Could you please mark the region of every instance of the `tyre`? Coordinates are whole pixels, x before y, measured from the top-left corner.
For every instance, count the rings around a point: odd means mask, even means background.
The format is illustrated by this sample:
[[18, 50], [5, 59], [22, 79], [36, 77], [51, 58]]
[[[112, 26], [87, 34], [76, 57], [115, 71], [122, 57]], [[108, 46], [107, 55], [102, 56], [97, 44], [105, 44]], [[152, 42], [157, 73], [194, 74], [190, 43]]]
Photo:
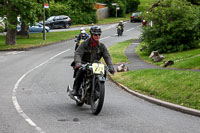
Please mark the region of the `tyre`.
[[67, 22], [64, 27], [67, 29], [69, 28], [69, 24]]
[[120, 30], [118, 28], [117, 33], [119, 37], [120, 35]]
[[54, 24], [47, 26], [51, 29], [53, 29], [53, 25]]
[[91, 104], [91, 108], [92, 112], [94, 115], [98, 115], [100, 112], [103, 106], [104, 100], [105, 91], [105, 87], [104, 82], [100, 82], [99, 79], [96, 79], [94, 88], [92, 89], [91, 94], [90, 100]]

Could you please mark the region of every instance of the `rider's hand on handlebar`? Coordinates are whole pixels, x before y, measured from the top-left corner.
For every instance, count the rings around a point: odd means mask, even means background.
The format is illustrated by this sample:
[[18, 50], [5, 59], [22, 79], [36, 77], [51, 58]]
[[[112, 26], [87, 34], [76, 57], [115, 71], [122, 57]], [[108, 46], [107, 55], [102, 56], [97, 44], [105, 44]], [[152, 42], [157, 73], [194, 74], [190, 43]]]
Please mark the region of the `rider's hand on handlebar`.
[[114, 75], [115, 71], [114, 69], [109, 69], [109, 72]]
[[81, 67], [81, 63], [76, 63], [75, 68], [75, 69], [79, 69]]

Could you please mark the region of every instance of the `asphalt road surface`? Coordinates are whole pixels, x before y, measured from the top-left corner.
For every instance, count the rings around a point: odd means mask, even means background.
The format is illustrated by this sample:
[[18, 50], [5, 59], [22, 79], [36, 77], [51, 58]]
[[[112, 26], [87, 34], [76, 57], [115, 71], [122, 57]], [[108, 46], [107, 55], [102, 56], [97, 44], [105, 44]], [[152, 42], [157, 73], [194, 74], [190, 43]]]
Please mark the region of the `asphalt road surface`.
[[[73, 69], [69, 66], [73, 60], [74, 48], [75, 44], [74, 40], [68, 41], [40, 48], [33, 49], [28, 51], [14, 51], [0, 52], [0, 133], [200, 133], [200, 118], [182, 113], [150, 103], [134, 96], [126, 92], [108, 80], [106, 82], [106, 92], [104, 105], [102, 110], [98, 116], [92, 115], [90, 108], [87, 104], [82, 107], [77, 107], [74, 101], [67, 96], [66, 89], [68, 85], [73, 86]], [[141, 24], [127, 22], [125, 25], [125, 30], [123, 36], [118, 37], [116, 34], [116, 24], [104, 25], [102, 27], [104, 31], [101, 37], [101, 41], [107, 45], [108, 47], [118, 42], [127, 40], [133, 38], [137, 38], [141, 34], [140, 29]]]

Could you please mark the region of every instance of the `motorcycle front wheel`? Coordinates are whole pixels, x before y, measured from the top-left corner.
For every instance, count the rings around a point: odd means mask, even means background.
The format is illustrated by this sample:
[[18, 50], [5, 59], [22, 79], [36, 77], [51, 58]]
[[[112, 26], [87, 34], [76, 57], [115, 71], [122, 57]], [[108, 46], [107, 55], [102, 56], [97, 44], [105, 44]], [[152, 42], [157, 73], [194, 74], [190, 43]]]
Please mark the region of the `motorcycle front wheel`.
[[90, 98], [91, 104], [91, 108], [92, 112], [94, 115], [98, 115], [100, 112], [103, 106], [104, 100], [105, 91], [105, 87], [104, 82], [101, 82], [97, 79], [96, 79], [94, 87], [91, 92], [91, 96]]

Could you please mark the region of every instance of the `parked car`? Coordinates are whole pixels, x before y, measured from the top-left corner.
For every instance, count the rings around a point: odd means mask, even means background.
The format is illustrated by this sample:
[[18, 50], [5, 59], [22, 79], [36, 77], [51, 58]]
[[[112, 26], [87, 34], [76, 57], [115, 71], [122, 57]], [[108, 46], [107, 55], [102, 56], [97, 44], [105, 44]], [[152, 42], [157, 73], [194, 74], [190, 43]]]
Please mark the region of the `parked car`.
[[2, 32], [6, 31], [6, 22], [5, 24], [6, 17], [2, 17], [4, 18], [0, 17], [0, 32]]
[[51, 29], [56, 28], [69, 28], [71, 25], [71, 18], [69, 16], [61, 15], [59, 16], [51, 16], [51, 17], [46, 20], [48, 21], [45, 21], [45, 25], [51, 28]]
[[[35, 25], [31, 26], [29, 26], [29, 32], [32, 33], [39, 33], [43, 32], [43, 25], [42, 25], [39, 23], [35, 23]], [[50, 28], [47, 26], [45, 26], [45, 31], [48, 32], [50, 31]], [[21, 30], [21, 26], [19, 25], [17, 25], [17, 31], [20, 31]]]
[[130, 22], [142, 22], [141, 13], [142, 12], [135, 12], [134, 14], [133, 12], [130, 18]]

